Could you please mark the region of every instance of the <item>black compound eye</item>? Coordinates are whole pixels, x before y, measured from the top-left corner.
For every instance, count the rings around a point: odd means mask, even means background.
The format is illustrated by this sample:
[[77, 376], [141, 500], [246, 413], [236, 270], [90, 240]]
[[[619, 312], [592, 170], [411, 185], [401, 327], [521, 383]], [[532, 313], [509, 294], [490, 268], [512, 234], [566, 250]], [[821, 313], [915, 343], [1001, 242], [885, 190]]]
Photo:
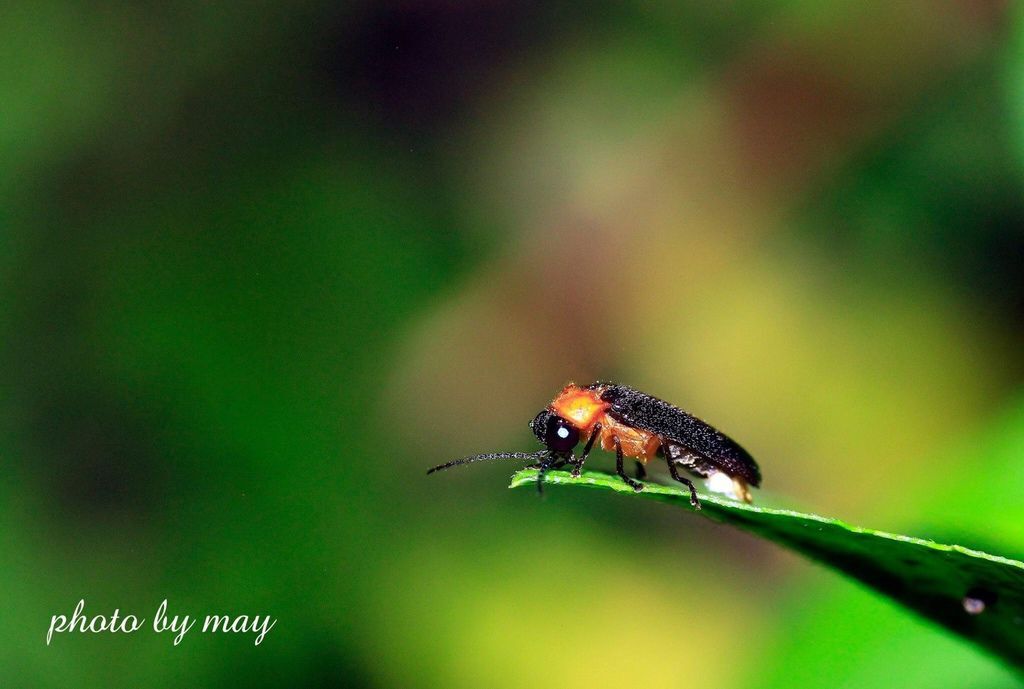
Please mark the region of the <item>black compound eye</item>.
[[579, 431], [565, 420], [553, 414], [548, 420], [545, 435], [544, 442], [547, 447], [554, 452], [562, 453], [566, 453], [570, 451], [578, 444], [580, 436]]

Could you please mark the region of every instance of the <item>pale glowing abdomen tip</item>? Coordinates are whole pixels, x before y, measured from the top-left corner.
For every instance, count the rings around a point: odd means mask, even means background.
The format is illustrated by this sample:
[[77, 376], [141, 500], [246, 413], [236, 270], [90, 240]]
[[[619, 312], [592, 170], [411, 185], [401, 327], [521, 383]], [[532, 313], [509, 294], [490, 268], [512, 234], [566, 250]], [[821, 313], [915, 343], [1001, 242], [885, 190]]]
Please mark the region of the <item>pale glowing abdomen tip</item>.
[[709, 491], [727, 495], [739, 499], [735, 492], [735, 487], [732, 478], [723, 472], [713, 472], [706, 480], [706, 485]]

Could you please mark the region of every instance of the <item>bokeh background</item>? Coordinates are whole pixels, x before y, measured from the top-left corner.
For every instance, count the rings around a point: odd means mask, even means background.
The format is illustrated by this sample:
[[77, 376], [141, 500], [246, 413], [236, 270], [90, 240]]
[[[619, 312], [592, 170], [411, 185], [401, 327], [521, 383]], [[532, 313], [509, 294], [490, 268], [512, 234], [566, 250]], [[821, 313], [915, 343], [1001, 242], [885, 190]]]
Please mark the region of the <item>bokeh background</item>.
[[[7, 687], [209, 686], [496, 687], [1004, 687], [1017, 681], [1000, 663], [844, 578], [749, 536], [666, 507], [582, 490], [506, 491], [513, 465], [496, 463], [428, 477], [424, 468], [467, 453], [534, 448], [526, 423], [567, 380], [617, 379], [686, 407], [736, 437], [759, 459], [766, 479], [758, 503], [813, 510], [857, 523], [1024, 555], [1024, 13], [1005, 2], [504, 1], [112, 3], [39, 0], [0, 8], [0, 591], [0, 685]], [[50, 614], [69, 614], [80, 597], [89, 613], [151, 615], [165, 597], [173, 614], [272, 614], [279, 622], [258, 648], [249, 635], [187, 635], [177, 648], [166, 635], [63, 634], [44, 645]]]

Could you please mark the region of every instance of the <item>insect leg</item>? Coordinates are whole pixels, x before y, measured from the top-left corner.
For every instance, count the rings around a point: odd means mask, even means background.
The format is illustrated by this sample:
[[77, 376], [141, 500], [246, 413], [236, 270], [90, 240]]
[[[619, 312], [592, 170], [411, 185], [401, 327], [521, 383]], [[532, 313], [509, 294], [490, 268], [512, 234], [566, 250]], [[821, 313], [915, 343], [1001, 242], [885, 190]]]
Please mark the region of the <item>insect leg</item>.
[[549, 470], [561, 468], [567, 464], [572, 462], [571, 456], [567, 458], [557, 455], [550, 455], [535, 466], [539, 470], [537, 482], [538, 490], [539, 495], [543, 493], [543, 482], [545, 474]]
[[560, 458], [546, 451], [542, 451], [538, 454], [542, 457], [539, 462], [529, 465], [523, 468], [538, 470], [537, 484], [538, 494], [543, 494], [543, 482], [545, 474], [549, 469], [558, 468], [565, 465], [569, 460]]
[[538, 470], [537, 483], [538, 495], [543, 495], [543, 484], [546, 471], [550, 468], [551, 464], [544, 461], [539, 464]]
[[646, 472], [644, 464], [640, 461], [636, 461], [635, 464], [636, 473], [636, 477], [638, 480], [642, 480], [646, 478]]
[[666, 461], [671, 475], [673, 479], [684, 484], [689, 488], [691, 505], [696, 509], [701, 509], [700, 501], [698, 499], [694, 484], [691, 480], [680, 475], [675, 463], [670, 457], [668, 452], [666, 452]]
[[616, 452], [616, 469], [618, 476], [622, 478], [626, 484], [630, 486], [635, 491], [640, 492], [643, 488], [642, 484], [628, 477], [624, 471], [624, 457], [620, 441], [617, 436], [613, 436], [613, 440]]
[[575, 479], [579, 477], [584, 463], [587, 459], [596, 439], [601, 431], [602, 427], [600, 423], [595, 423], [590, 436], [584, 448], [581, 456], [577, 461], [573, 463], [572, 475]]

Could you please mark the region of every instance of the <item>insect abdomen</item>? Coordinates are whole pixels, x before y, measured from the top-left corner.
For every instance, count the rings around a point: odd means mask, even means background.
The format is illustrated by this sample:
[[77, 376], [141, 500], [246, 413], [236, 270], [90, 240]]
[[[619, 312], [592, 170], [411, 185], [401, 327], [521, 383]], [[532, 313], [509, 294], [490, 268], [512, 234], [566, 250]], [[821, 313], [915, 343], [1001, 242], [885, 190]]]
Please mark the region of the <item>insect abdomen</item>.
[[627, 386], [604, 383], [596, 383], [589, 387], [601, 391], [601, 399], [611, 404], [607, 414], [627, 425], [645, 430], [678, 444], [705, 458], [714, 466], [730, 475], [740, 476], [755, 487], [760, 485], [761, 477], [757, 464], [743, 448], [730, 438], [706, 423], [669, 403]]

